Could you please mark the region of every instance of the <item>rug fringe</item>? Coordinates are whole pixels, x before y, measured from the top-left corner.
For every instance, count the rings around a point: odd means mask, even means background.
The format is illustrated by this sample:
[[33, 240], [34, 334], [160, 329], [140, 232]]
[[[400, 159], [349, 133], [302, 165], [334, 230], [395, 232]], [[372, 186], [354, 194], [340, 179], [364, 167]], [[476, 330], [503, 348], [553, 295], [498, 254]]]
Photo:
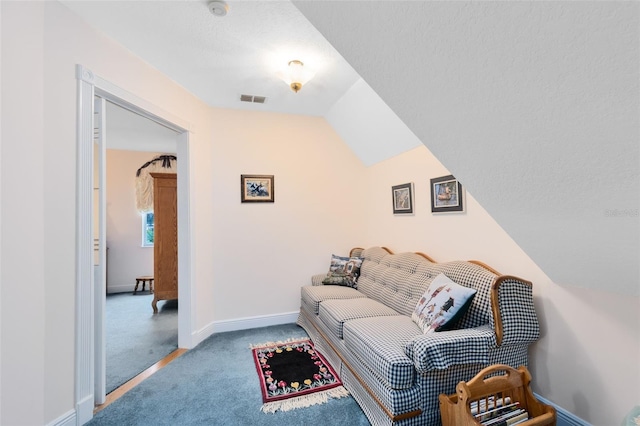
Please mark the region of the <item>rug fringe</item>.
[[300, 337], [298, 338], [290, 338], [286, 340], [282, 341], [268, 342], [260, 344], [253, 344], [249, 346], [250, 349], [254, 349], [278, 345], [300, 341], [310, 340], [310, 338], [308, 337]]
[[348, 390], [342, 386], [339, 386], [334, 388], [323, 391], [279, 401], [270, 402], [262, 405], [261, 411], [265, 413], [274, 413], [278, 411], [289, 411], [295, 409], [308, 407], [314, 405], [327, 403], [329, 399], [336, 398], [336, 399], [349, 396], [350, 394]]

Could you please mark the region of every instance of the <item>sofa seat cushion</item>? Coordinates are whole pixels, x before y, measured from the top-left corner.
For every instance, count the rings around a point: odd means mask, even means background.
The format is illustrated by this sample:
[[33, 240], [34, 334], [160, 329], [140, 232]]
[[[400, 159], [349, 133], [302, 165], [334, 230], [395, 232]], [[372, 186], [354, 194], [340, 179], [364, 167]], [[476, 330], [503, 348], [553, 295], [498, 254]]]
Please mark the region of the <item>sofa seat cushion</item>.
[[417, 336], [422, 335], [422, 330], [407, 316], [399, 315], [391, 317], [379, 317], [358, 319], [347, 322], [343, 329], [345, 347], [354, 354], [387, 386], [393, 389], [407, 389], [414, 385], [415, 375], [415, 367], [413, 361], [405, 354], [405, 346]]
[[[365, 366], [347, 350], [344, 355], [353, 369], [342, 368], [340, 377], [348, 390], [359, 403], [362, 403], [362, 398], [367, 399], [375, 406], [377, 406], [376, 400], [380, 403], [394, 416], [402, 415], [411, 412], [422, 409], [424, 405], [422, 391], [420, 385], [416, 383], [412, 387], [404, 389], [391, 389]], [[376, 419], [369, 419], [372, 425], [392, 425], [385, 413], [384, 417]], [[431, 424], [413, 421], [409, 422], [394, 423], [405, 426], [409, 425], [414, 426]], [[367, 390], [360, 388], [364, 384]]]
[[423, 373], [433, 370], [443, 370], [459, 364], [479, 364], [488, 365], [490, 351], [495, 345], [495, 333], [489, 324], [480, 327], [439, 332], [417, 336], [406, 344], [405, 352], [414, 362], [417, 371]]
[[379, 302], [366, 298], [360, 298], [356, 299], [330, 300], [321, 301], [318, 313], [318, 317], [337, 338], [343, 339], [343, 327], [344, 323], [353, 319], [374, 317], [379, 316], [390, 316], [399, 315], [394, 310]]
[[303, 286], [301, 289], [301, 297], [302, 303], [310, 309], [312, 313], [317, 315], [319, 311], [319, 303], [325, 300], [342, 299], [365, 298], [365, 295], [350, 287], [336, 286], [321, 286]]

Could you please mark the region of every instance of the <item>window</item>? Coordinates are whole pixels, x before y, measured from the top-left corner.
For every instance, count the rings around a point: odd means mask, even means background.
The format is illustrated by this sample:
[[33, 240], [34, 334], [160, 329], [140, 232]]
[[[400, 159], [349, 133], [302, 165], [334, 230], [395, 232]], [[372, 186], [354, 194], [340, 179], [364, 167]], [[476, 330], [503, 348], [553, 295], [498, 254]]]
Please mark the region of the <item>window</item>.
[[142, 214], [142, 247], [154, 247], [154, 212], [147, 212]]

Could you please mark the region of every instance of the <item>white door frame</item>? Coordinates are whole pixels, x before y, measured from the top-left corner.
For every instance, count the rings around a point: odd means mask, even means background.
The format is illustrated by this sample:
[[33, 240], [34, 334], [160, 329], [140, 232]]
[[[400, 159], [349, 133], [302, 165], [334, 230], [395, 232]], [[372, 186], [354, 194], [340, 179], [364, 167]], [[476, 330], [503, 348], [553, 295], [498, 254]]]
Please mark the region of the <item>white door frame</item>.
[[[94, 344], [96, 349], [94, 355], [94, 404], [104, 404], [106, 397], [106, 350], [98, 349], [106, 346], [106, 273], [106, 190], [106, 104], [106, 99], [94, 95], [94, 118], [93, 122], [94, 132], [94, 171], [94, 202], [92, 212], [92, 219], [96, 218], [95, 210], [98, 209], [98, 223], [93, 223], [94, 237], [94, 263], [95, 261], [96, 233], [97, 234], [98, 256], [98, 264], [94, 268], [94, 282], [92, 286], [94, 290]], [[97, 198], [95, 192], [96, 184], [98, 185], [98, 191]], [[97, 150], [98, 164], [95, 160]], [[98, 167], [96, 183], [96, 165]]]
[[190, 207], [191, 158], [189, 147], [190, 135], [193, 131], [192, 126], [187, 122], [97, 76], [91, 70], [76, 64], [77, 94], [77, 110], [76, 237], [76, 332], [75, 387], [76, 423], [81, 426], [92, 418], [96, 399], [95, 390], [95, 355], [104, 352], [104, 338], [95, 340], [96, 334], [104, 336], [103, 330], [96, 331], [98, 327], [104, 327], [104, 310], [95, 306], [95, 292], [99, 291], [104, 295], [106, 282], [100, 283], [100, 289], [95, 288], [93, 257], [93, 201], [94, 143], [93, 134], [94, 96], [98, 96], [177, 132], [178, 208], [178, 290], [180, 305], [178, 312], [178, 347], [189, 349], [193, 347], [192, 333], [195, 311], [195, 294], [192, 290], [194, 268], [191, 255], [194, 241], [191, 236], [192, 211]]

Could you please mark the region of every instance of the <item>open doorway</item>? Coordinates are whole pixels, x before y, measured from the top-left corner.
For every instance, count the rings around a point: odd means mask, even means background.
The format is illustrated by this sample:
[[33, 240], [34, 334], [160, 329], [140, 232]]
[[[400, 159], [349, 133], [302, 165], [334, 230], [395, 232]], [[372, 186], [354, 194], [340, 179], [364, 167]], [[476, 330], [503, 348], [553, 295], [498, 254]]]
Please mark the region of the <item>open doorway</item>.
[[[108, 394], [178, 348], [178, 300], [165, 300], [159, 303], [159, 313], [154, 315], [152, 305], [154, 297], [153, 282], [154, 272], [154, 219], [153, 210], [144, 209], [137, 199], [136, 180], [141, 180], [145, 175], [136, 171], [147, 171], [151, 166], [147, 165], [161, 155], [176, 156], [178, 133], [142, 116], [106, 100], [104, 110], [105, 122], [103, 135], [106, 147], [103, 164], [105, 168], [106, 207], [104, 218], [106, 225], [105, 245], [106, 249], [105, 267], [106, 271], [105, 336], [105, 394]], [[176, 174], [176, 161], [172, 161], [159, 168], [164, 172]], [[95, 149], [95, 154], [98, 158], [101, 150]]]
[[[95, 116], [96, 109], [95, 96], [149, 119], [176, 132], [179, 178], [177, 182], [178, 272], [178, 290], [180, 305], [178, 316], [178, 347], [186, 349], [193, 347], [192, 328], [192, 313], [195, 303], [191, 287], [193, 266], [192, 253], [190, 198], [190, 162], [189, 145], [191, 124], [173, 115], [100, 77], [81, 65], [76, 65], [77, 91], [77, 173], [76, 268], [76, 308], [75, 331], [76, 336], [75, 365], [75, 403], [77, 422], [83, 424], [92, 419], [95, 404], [102, 404], [105, 398], [104, 381], [105, 337], [104, 333], [106, 281], [106, 255], [105, 220], [100, 221], [98, 253], [100, 267], [96, 270], [94, 257], [95, 251], [93, 206], [94, 202], [93, 176], [96, 167], [103, 182], [105, 170], [102, 160], [106, 157], [104, 143], [99, 148], [102, 153], [97, 167], [94, 163], [95, 122], [106, 122]], [[105, 195], [103, 190], [99, 202], [105, 205]], [[100, 214], [104, 216], [104, 209], [100, 207]]]

